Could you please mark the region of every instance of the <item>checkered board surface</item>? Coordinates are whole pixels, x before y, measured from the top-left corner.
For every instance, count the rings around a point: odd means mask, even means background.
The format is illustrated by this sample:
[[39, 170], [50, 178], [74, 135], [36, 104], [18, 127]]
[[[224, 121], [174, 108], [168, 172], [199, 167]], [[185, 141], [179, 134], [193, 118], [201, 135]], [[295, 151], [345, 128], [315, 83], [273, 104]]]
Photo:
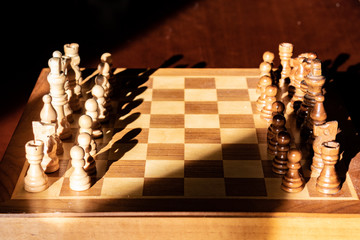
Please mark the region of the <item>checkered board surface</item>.
[[[87, 199], [168, 198], [234, 198], [257, 199], [334, 200], [358, 200], [349, 176], [336, 196], [324, 196], [315, 190], [316, 177], [311, 177], [307, 161], [302, 160], [302, 173], [307, 181], [305, 189], [299, 193], [286, 193], [280, 189], [281, 177], [271, 172], [272, 159], [266, 153], [267, 146], [266, 142], [267, 124], [256, 110], [258, 73], [257, 69], [240, 71], [233, 74], [229, 71], [203, 70], [160, 69], [148, 76], [146, 74], [129, 77], [118, 75], [116, 92], [112, 98], [112, 109], [109, 122], [102, 124], [104, 137], [96, 140], [98, 153], [96, 158], [97, 175], [92, 177], [93, 183], [91, 188], [83, 192], [72, 191], [69, 187], [69, 177], [72, 171], [69, 150], [73, 146], [78, 130], [77, 119], [84, 113], [74, 113], [75, 122], [71, 124], [74, 138], [64, 141], [64, 154], [60, 156], [60, 171], [48, 175], [50, 187], [42, 193], [29, 193], [24, 190], [23, 181], [28, 165], [26, 161], [11, 199], [58, 199], [81, 198]], [[83, 104], [88, 96], [84, 93]]]

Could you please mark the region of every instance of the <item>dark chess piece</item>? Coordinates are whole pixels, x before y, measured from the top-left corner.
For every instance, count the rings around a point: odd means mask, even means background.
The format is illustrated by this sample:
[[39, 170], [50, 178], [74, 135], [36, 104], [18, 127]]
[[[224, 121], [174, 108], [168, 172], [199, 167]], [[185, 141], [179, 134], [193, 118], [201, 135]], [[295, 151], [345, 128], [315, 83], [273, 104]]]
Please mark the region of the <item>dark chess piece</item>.
[[335, 165], [339, 159], [339, 155], [340, 143], [333, 141], [322, 143], [321, 154], [324, 165], [319, 177], [317, 179], [316, 186], [316, 190], [324, 194], [336, 194], [340, 189], [340, 181], [335, 169]]
[[305, 184], [305, 180], [304, 179], [300, 173], [299, 170], [301, 167], [300, 160], [302, 159], [302, 155], [300, 151], [294, 148], [290, 149], [287, 155], [288, 161], [287, 166], [289, 170], [287, 172], [284, 176], [282, 180], [281, 189], [285, 191], [290, 193], [294, 193], [301, 192], [304, 188]]
[[277, 134], [282, 131], [286, 131], [285, 125], [286, 121], [285, 117], [283, 115], [279, 114], [278, 114], [273, 117], [273, 121], [271, 125], [270, 125], [268, 129], [267, 136], [268, 147], [267, 151], [269, 154], [276, 155], [277, 139]]
[[290, 135], [287, 131], [282, 131], [278, 133], [277, 138], [277, 142], [278, 142], [276, 154], [275, 158], [273, 159], [272, 166], [272, 171], [277, 174], [284, 174], [286, 173], [288, 169], [287, 164], [287, 154], [290, 148]]
[[285, 107], [284, 103], [280, 101], [275, 101], [272, 105], [272, 115], [274, 116], [278, 114], [284, 115]]

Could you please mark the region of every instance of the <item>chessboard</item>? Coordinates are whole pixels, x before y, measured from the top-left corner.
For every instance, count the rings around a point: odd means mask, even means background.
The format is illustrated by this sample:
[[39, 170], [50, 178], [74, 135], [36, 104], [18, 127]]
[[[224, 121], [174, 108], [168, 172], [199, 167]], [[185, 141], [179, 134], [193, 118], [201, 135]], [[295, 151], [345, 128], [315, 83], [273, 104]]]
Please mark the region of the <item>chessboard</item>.
[[[78, 118], [85, 113], [83, 109], [73, 113], [74, 121], [71, 125], [72, 138], [63, 140], [64, 153], [59, 156], [60, 169], [54, 173], [48, 174], [49, 186], [46, 190], [38, 193], [31, 193], [24, 190], [24, 178], [29, 165], [25, 157], [25, 143], [33, 139], [31, 121], [39, 121], [39, 114], [42, 107], [42, 95], [49, 93], [49, 86], [46, 79], [50, 69], [43, 69], [27, 105], [16, 131], [0, 164], [0, 211], [16, 213], [92, 213], [97, 212], [130, 213], [164, 212], [171, 213], [186, 213], [192, 215], [217, 212], [226, 215], [245, 213], [273, 212], [322, 213], [360, 213], [360, 205], [359, 158], [349, 159], [346, 170], [340, 175], [342, 182], [340, 191], [334, 195], [325, 195], [316, 191], [316, 178], [311, 174], [309, 161], [303, 153], [301, 172], [306, 182], [305, 187], [300, 193], [287, 193], [281, 189], [282, 176], [272, 172], [272, 157], [267, 152], [267, 134], [269, 123], [263, 120], [256, 108], [256, 101], [259, 96], [256, 89], [260, 74], [259, 69], [185, 69], [162, 68], [158, 69], [115, 69], [114, 74], [116, 85], [111, 101], [111, 109], [108, 122], [102, 123], [103, 138], [97, 138], [96, 171], [90, 189], [81, 192], [70, 190], [69, 179], [72, 171], [69, 151], [75, 143], [79, 131]], [[82, 107], [94, 82], [92, 75], [95, 69], [83, 69], [82, 74], [89, 81], [83, 86], [81, 102]], [[327, 114], [335, 120], [344, 116], [338, 108], [333, 115]], [[339, 127], [346, 130], [351, 124], [350, 119], [345, 127], [339, 123]], [[291, 128], [291, 120], [287, 120], [287, 127]], [[329, 101], [337, 101], [335, 97]]]

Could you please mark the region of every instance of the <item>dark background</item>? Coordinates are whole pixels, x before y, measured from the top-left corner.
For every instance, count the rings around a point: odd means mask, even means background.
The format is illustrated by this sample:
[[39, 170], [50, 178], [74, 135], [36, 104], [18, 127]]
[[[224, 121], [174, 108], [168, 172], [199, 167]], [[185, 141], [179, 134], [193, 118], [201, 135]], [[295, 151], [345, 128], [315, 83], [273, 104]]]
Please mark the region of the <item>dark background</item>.
[[47, 62], [54, 50], [63, 50], [63, 44], [74, 42], [80, 43], [81, 67], [96, 67], [103, 52], [112, 52], [115, 67], [137, 68], [154, 67], [202, 67], [235, 68], [258, 67], [261, 61], [263, 51], [270, 50], [276, 54], [275, 67], [279, 65], [278, 44], [282, 42], [290, 42], [294, 44], [294, 56], [304, 52], [315, 51], [323, 62], [324, 73], [328, 80], [327, 85], [334, 88], [341, 95], [354, 123], [359, 127], [358, 115], [360, 70], [360, 4], [359, 0], [295, 1], [279, 0], [260, 1], [244, 0], [157, 0], [152, 1], [138, 0], [76, 0], [72, 1], [48, 1], [48, 3], [21, 3], [13, 2], [2, 6], [2, 10], [3, 67], [1, 103], [2, 107], [0, 127], [2, 150], [6, 146], [39, 74], [42, 68], [47, 67]]

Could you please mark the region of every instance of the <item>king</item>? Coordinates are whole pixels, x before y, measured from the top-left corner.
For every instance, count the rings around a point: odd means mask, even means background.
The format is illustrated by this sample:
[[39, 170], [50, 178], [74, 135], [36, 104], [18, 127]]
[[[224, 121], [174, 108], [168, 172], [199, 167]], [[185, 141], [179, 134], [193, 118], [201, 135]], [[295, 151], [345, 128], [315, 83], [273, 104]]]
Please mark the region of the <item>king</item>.
[[50, 58], [48, 63], [50, 70], [50, 72], [47, 77], [50, 87], [50, 94], [52, 98], [51, 103], [55, 110], [57, 115], [57, 134], [61, 140], [69, 138], [72, 136], [70, 125], [65, 115], [64, 111], [64, 107], [67, 102], [67, 96], [64, 85], [66, 80], [65, 74], [61, 71], [61, 58], [57, 57]]

